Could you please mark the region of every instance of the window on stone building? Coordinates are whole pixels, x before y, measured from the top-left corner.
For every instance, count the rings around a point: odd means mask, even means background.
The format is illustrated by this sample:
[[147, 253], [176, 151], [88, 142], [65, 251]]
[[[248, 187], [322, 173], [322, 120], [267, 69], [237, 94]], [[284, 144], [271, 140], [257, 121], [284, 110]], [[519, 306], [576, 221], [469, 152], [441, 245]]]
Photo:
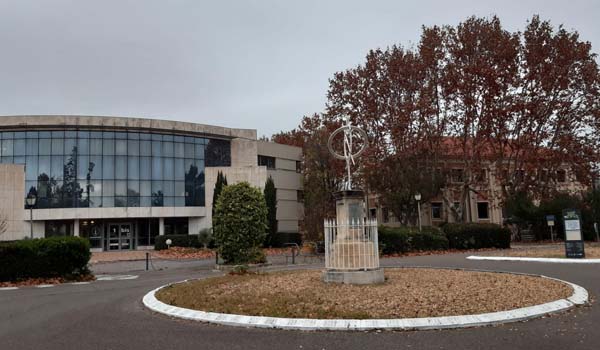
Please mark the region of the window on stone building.
[[432, 219], [442, 219], [442, 203], [440, 202], [432, 202], [431, 205], [431, 215]]
[[479, 202], [478, 201], [477, 206], [478, 219], [489, 219], [489, 203], [487, 202]]
[[275, 169], [276, 167], [276, 162], [274, 157], [259, 155], [258, 158], [258, 165], [261, 166], [265, 166], [269, 169]]

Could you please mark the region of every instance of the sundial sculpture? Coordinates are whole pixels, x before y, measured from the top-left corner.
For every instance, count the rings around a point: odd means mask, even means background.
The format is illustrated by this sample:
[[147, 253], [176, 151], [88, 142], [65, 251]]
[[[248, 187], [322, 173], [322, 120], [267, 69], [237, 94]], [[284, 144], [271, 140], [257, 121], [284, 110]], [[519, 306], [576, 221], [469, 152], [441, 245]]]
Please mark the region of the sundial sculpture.
[[[333, 283], [364, 284], [383, 283], [384, 279], [383, 270], [379, 268], [379, 255], [376, 219], [367, 219], [364, 199], [365, 195], [362, 190], [354, 188], [352, 181], [352, 165], [356, 165], [356, 158], [362, 154], [367, 147], [368, 139], [364, 130], [352, 125], [349, 118], [344, 118], [345, 124], [333, 132], [328, 140], [328, 149], [335, 158], [345, 160], [347, 177], [342, 190], [333, 194], [336, 201], [336, 219], [327, 219], [324, 226], [326, 268], [322, 276], [324, 282]], [[343, 135], [341, 152], [335, 151], [334, 142], [338, 135]]]

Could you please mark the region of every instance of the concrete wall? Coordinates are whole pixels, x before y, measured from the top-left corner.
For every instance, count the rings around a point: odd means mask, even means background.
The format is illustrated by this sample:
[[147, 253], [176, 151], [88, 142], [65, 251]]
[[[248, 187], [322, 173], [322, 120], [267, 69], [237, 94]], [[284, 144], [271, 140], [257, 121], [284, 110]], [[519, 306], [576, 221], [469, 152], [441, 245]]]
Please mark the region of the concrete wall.
[[0, 164], [0, 222], [2, 220], [3, 232], [0, 231], [0, 240], [11, 240], [22, 239], [29, 236], [29, 231], [25, 231], [23, 219], [29, 219], [29, 216], [24, 216], [24, 212], [25, 174], [24, 165], [18, 164]]

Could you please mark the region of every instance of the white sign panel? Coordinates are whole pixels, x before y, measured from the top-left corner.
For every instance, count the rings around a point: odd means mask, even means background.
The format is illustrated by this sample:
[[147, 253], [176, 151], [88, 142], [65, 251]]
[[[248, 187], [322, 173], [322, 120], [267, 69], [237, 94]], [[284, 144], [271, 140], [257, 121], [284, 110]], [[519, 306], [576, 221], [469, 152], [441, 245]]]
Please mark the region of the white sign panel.
[[566, 231], [573, 230], [580, 230], [580, 221], [578, 220], [565, 220], [565, 229]]
[[580, 240], [582, 239], [580, 230], [573, 230], [569, 231], [566, 231], [566, 240]]

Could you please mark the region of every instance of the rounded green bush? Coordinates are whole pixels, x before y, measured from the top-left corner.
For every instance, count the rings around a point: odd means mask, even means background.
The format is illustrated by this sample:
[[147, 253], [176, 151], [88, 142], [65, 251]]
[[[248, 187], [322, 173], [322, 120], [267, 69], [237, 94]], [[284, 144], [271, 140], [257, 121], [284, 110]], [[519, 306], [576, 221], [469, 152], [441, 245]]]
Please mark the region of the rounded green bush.
[[261, 247], [267, 233], [267, 207], [263, 193], [258, 189], [250, 186], [246, 181], [233, 185], [229, 185], [224, 188], [217, 201], [213, 221], [213, 231], [215, 242], [220, 255], [227, 264], [241, 264], [265, 262]]

